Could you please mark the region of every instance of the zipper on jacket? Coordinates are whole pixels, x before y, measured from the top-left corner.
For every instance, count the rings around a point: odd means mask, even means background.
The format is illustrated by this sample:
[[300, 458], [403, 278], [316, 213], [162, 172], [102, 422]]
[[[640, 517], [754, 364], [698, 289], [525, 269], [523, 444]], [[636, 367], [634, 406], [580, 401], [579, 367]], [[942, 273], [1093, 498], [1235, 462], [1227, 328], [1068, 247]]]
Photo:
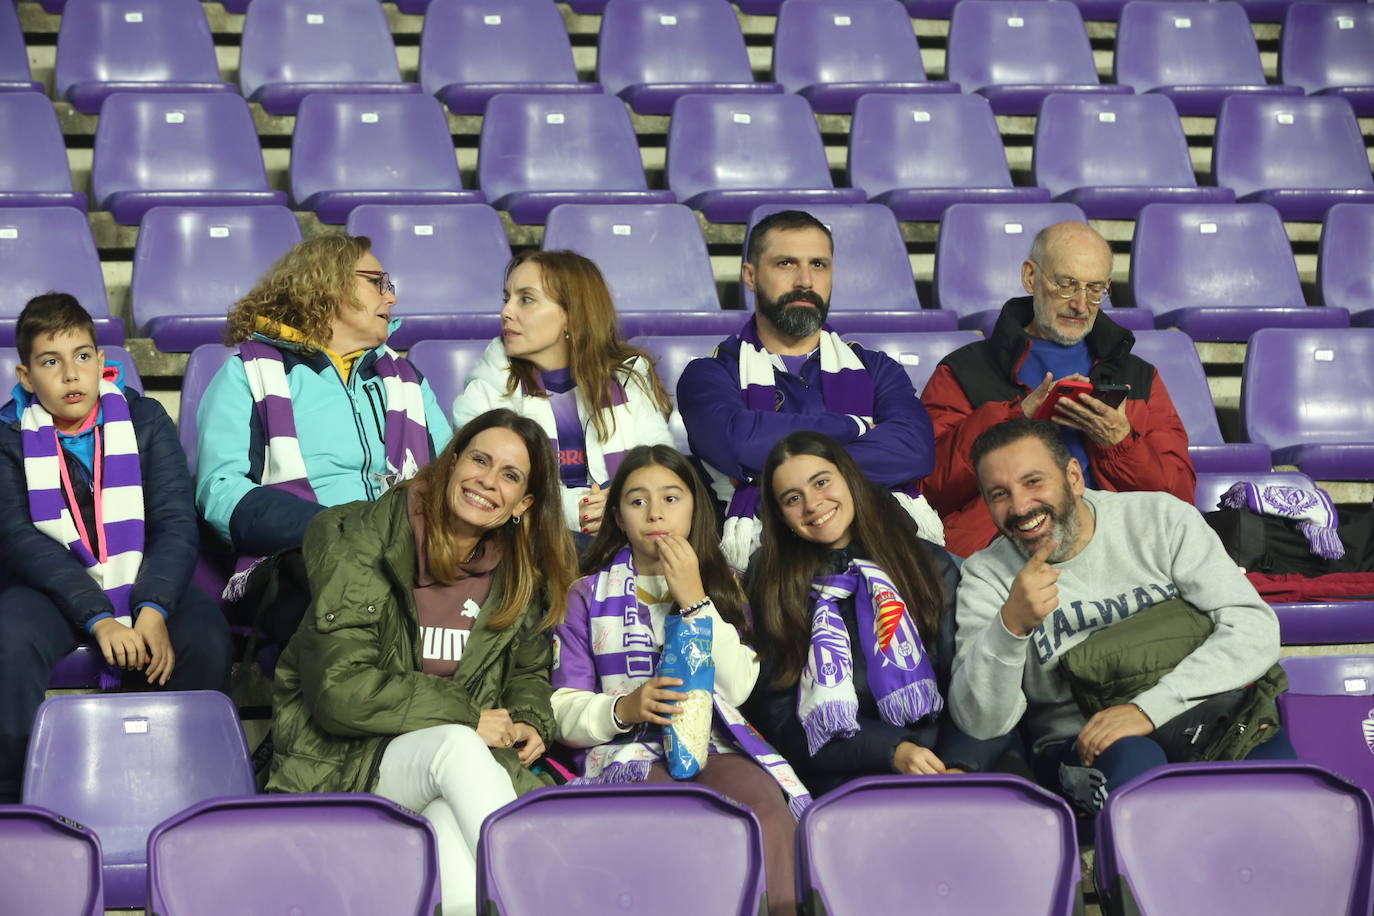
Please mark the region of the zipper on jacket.
[[370, 472], [372, 455], [358, 406], [353, 384], [357, 379], [361, 366], [356, 363], [350, 375], [350, 381], [345, 381], [335, 368], [334, 370], [348, 398], [351, 412], [355, 422], [355, 430], [364, 458], [360, 471], [360, 479], [367, 497], [371, 501], [376, 499], [379, 494]]

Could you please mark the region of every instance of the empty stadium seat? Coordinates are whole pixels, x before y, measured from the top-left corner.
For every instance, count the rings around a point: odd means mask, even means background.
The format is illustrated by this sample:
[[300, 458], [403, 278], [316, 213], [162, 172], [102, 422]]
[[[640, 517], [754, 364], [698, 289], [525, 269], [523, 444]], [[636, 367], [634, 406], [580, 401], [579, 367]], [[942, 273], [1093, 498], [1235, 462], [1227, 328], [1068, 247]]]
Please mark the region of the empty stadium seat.
[[1303, 645], [1344, 645], [1374, 642], [1374, 601], [1352, 600], [1344, 598], [1338, 600], [1317, 600], [1299, 603], [1271, 603], [1279, 622], [1281, 643], [1288, 646]]
[[1344, 309], [1306, 306], [1290, 244], [1278, 211], [1266, 204], [1225, 204], [1211, 205], [1151, 204], [1142, 210], [1134, 227], [1130, 279], [1136, 305], [1153, 310], [1160, 327], [1178, 327], [1197, 341], [1244, 341], [1259, 327], [1347, 327], [1350, 318]]
[[186, 455], [190, 472], [194, 476], [197, 468], [198, 434], [197, 413], [200, 401], [206, 389], [225, 361], [237, 353], [237, 348], [218, 344], [204, 344], [197, 347], [190, 353], [181, 386], [177, 424], [180, 442]]
[[[21, 207], [0, 209], [0, 272], [7, 279], [0, 294], [0, 345], [13, 346], [15, 339], [14, 321], [30, 298], [51, 291], [67, 292], [76, 297], [95, 321], [97, 342], [101, 344], [121, 344], [124, 338], [124, 320], [110, 315], [101, 265], [89, 224], [84, 213], [69, 207]], [[0, 95], [0, 107], [6, 96]]]
[[377, 795], [353, 794], [280, 795], [206, 800], [172, 816], [153, 829], [148, 840], [149, 911], [164, 916], [238, 916], [245, 913], [306, 912], [299, 904], [321, 913], [436, 914], [440, 909], [439, 868], [435, 835], [425, 818]]
[[291, 196], [298, 209], [313, 210], [323, 223], [342, 224], [353, 207], [368, 203], [394, 205], [470, 203], [483, 201], [482, 193], [463, 189], [446, 114], [437, 99], [422, 95], [383, 95], [330, 93], [313, 95], [301, 101], [295, 124], [290, 165]]
[[785, 5], [779, 10], [773, 41], [773, 77], [787, 89], [807, 99], [815, 111], [825, 113], [851, 113], [861, 95], [875, 93], [958, 92], [957, 84], [927, 81], [917, 40], [905, 10], [899, 5], [868, 0], [809, 0]]
[[1374, 825], [1369, 796], [1318, 766], [1302, 763], [1243, 762], [1222, 764], [1188, 764], [1156, 768], [1110, 793], [1098, 820], [1096, 864], [1098, 891], [1111, 898], [1111, 905], [1142, 916], [1206, 913], [1210, 916], [1251, 916], [1258, 913], [1320, 913], [1326, 916], [1364, 916], [1374, 904]]
[[1320, 221], [1332, 205], [1344, 202], [1374, 202], [1374, 182], [1362, 133], [1348, 100], [1334, 96], [1313, 96], [1287, 99], [1235, 96], [1225, 100], [1218, 118], [1214, 140], [1213, 169], [1215, 183], [1234, 189], [1239, 200], [1272, 204], [1286, 220]]
[[1222, 436], [1204, 368], [1192, 340], [1178, 329], [1163, 330], [1136, 331], [1132, 353], [1155, 366], [1166, 387], [1187, 432], [1189, 455], [1197, 472], [1216, 471], [1268, 473], [1272, 465], [1268, 447], [1255, 443], [1226, 443]]
[[715, 96], [701, 94], [683, 96], [675, 103], [669, 128], [666, 166], [668, 184], [680, 201], [702, 212], [712, 222], [744, 222], [755, 207], [772, 202], [802, 207], [823, 203], [861, 203], [867, 198], [860, 189], [834, 189], [816, 118], [805, 100], [795, 95], [759, 96]]
[[1267, 84], [1256, 40], [1244, 10], [1237, 3], [1155, 2], [1128, 2], [1120, 16], [1114, 60], [1115, 79], [1141, 93], [1159, 93], [1171, 99], [1181, 116], [1216, 116], [1224, 99], [1234, 94], [1301, 95], [1295, 87]]
[[208, 21], [200, 5], [179, 0], [68, 0], [59, 25], [54, 90], [80, 113], [97, 114], [105, 98], [118, 91], [154, 92], [233, 91], [234, 87], [221, 81]]
[[0, 871], [0, 899], [4, 899], [7, 912], [56, 916], [104, 916], [100, 842], [91, 830], [41, 807], [3, 804], [0, 808], [0, 859], [5, 865]]
[[146, 211], [156, 206], [202, 206], [286, 204], [286, 193], [269, 189], [256, 131], [246, 101], [230, 93], [143, 93], [117, 92], [105, 99], [96, 130], [91, 179], [95, 205], [110, 210], [117, 223], [138, 224]]
[[1019, 2], [1015, 0], [988, 0], [984, 2], [956, 4], [950, 19], [946, 67], [947, 78], [958, 83], [964, 92], [975, 92], [988, 98], [996, 114], [1035, 115], [1044, 96], [1054, 92], [1106, 93], [1131, 93], [1130, 86], [1100, 84], [1088, 37], [1079, 10], [1071, 3]]
[[437, 97], [456, 114], [482, 114], [489, 99], [500, 92], [601, 92], [600, 83], [579, 81], [566, 28], [558, 8], [546, 0], [433, 0], [426, 12], [420, 44], [420, 81], [424, 91]]
[[146, 859], [149, 830], [169, 816], [204, 798], [255, 793], [255, 781], [236, 707], [225, 695], [209, 691], [55, 696], [44, 701], [35, 718], [23, 783], [23, 803], [43, 806], [92, 828], [101, 839], [107, 907], [144, 907], [147, 889]]
[[371, 93], [419, 93], [419, 84], [402, 82], [390, 30], [380, 3], [370, 0], [253, 0], [247, 10], [242, 32], [239, 74], [241, 91], [246, 98], [260, 103], [269, 114], [295, 114], [304, 96], [322, 92]]
[[1077, 204], [1091, 219], [1134, 219], [1146, 204], [1158, 202], [1193, 203], [1232, 203], [1236, 196], [1230, 188], [1198, 187], [1179, 117], [1169, 99], [1153, 96], [1092, 96], [1054, 93], [1044, 99], [1036, 124], [1033, 171], [1036, 184], [1047, 189], [1055, 200]]
[[1346, 328], [1342, 329], [1261, 329], [1249, 338], [1242, 375], [1240, 418], [1247, 439], [1269, 446], [1276, 464], [1293, 464], [1316, 480], [1369, 480], [1374, 466], [1374, 328]]
[[606, 91], [622, 98], [639, 114], [668, 114], [677, 98], [688, 93], [768, 94], [783, 91], [777, 83], [755, 83], [740, 26], [734, 10], [726, 0], [608, 0], [603, 11], [598, 38], [597, 74]]
[[[477, 854], [477, 900], [480, 911], [495, 914], [652, 912], [660, 916], [709, 914], [753, 916], [761, 911], [764, 889], [762, 838], [758, 821], [749, 810], [715, 792], [692, 784], [636, 783], [631, 784], [570, 786], [532, 791], [490, 815], [482, 825]], [[666, 822], [692, 841], [674, 845], [672, 868], [662, 868], [663, 848], [643, 838], [660, 831]], [[542, 880], [529, 881], [530, 862], [541, 862]]]
[[[710, 356], [725, 334], [703, 335], [664, 336], [646, 335], [633, 337], [629, 342], [647, 351], [653, 359], [658, 376], [666, 391], [674, 397], [674, 406], [669, 419], [669, 429], [673, 437], [674, 446], [684, 454], [691, 454], [687, 433], [676, 404], [676, 392], [681, 374], [692, 360]], [[745, 316], [735, 313], [740, 327], [744, 324]]]
[[609, 95], [531, 95], [499, 94], [490, 100], [483, 120], [477, 167], [478, 184], [494, 207], [508, 211], [515, 223], [542, 223], [552, 207], [562, 203], [672, 203], [675, 199], [670, 191], [648, 190], [636, 136], [623, 102]]
[[86, 194], [74, 191], [64, 139], [52, 104], [41, 92], [0, 92], [0, 207], [40, 207], [67, 206], [85, 210], [87, 205]]
[[1374, 696], [1374, 655], [1303, 655], [1280, 658], [1280, 664], [1284, 668], [1289, 684], [1288, 693], [1321, 696]]
[[947, 331], [913, 332], [861, 332], [844, 334], [845, 339], [856, 342], [868, 349], [882, 351], [903, 367], [912, 383], [914, 389], [918, 394], [924, 390], [926, 384], [941, 359], [958, 348], [981, 339], [980, 335], [972, 331], [951, 330]]
[[155, 207], [144, 216], [135, 246], [131, 290], [133, 320], [140, 336], [151, 337], [161, 352], [187, 352], [202, 344], [222, 341], [229, 309], [254, 286], [260, 276], [303, 236], [292, 211], [280, 206], [244, 207]]
[[1310, 94], [1337, 95], [1346, 98], [1359, 117], [1374, 116], [1374, 7], [1367, 3], [1316, 3], [1298, 2], [1288, 8], [1282, 31], [1278, 65], [1281, 82], [1300, 87]]
[[1249, 482], [1261, 487], [1271, 486], [1314, 487], [1315, 483], [1311, 478], [1298, 472], [1263, 470], [1212, 471], [1198, 470], [1193, 504], [1203, 513], [1219, 510], [1221, 496], [1238, 482]]
[[0, 38], [0, 92], [21, 91], [43, 92], [43, 83], [32, 80], [27, 49], [15, 6], [11, 4], [0, 4]]
[[1374, 792], [1374, 750], [1374, 695], [1374, 656], [1292, 656], [1280, 660], [1289, 678], [1289, 690], [1278, 697], [1283, 725], [1301, 759], [1320, 765], [1350, 780], [1367, 792]]
[[492, 338], [499, 334], [499, 313], [502, 307], [503, 271], [512, 254], [497, 212], [483, 204], [415, 206], [362, 206], [350, 212], [345, 232], [372, 238], [372, 250], [396, 284], [397, 302], [391, 314], [403, 322], [388, 340], [392, 347], [404, 349], [416, 341], [431, 338]]
[[1049, 201], [1049, 192], [1042, 188], [1013, 187], [1002, 139], [988, 100], [976, 95], [873, 95], [858, 99], [849, 137], [848, 180], [851, 187], [862, 189], [870, 200], [885, 205], [903, 220], [937, 221], [953, 203], [1036, 203]]
[[[1080, 869], [1073, 814], [1064, 800], [1015, 776], [982, 774], [940, 777], [900, 776], [865, 777], [847, 783], [815, 802], [799, 819], [797, 840], [799, 896], [811, 913], [880, 913], [885, 912], [1036, 913], [1066, 916], [1081, 911], [1079, 892]], [[999, 842], [995, 869], [984, 868], [990, 837], [1016, 838], [1014, 842]]]
[[429, 384], [434, 393], [438, 404], [445, 414], [451, 416], [454, 401], [464, 388], [467, 378], [491, 342], [491, 338], [444, 340], [421, 340], [414, 344], [406, 356]]
[[1327, 211], [1321, 236], [1318, 261], [1318, 284], [1323, 305], [1349, 309], [1352, 314], [1352, 324], [1374, 327], [1374, 204], [1337, 204]]

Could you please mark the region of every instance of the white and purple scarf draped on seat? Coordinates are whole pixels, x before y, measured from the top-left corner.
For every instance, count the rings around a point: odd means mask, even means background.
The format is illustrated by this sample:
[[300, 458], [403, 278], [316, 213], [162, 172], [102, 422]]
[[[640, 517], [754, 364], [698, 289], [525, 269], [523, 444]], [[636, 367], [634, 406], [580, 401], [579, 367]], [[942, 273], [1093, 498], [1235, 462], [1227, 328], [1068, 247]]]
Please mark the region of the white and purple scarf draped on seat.
[[867, 680], [883, 719], [892, 725], [908, 725], [940, 712], [944, 704], [938, 690], [933, 666], [903, 599], [882, 570], [868, 561], [855, 559], [843, 574], [818, 576], [813, 580], [811, 594], [813, 602], [810, 647], [798, 687], [798, 713], [807, 737], [808, 749], [813, 755], [831, 739], [857, 734], [858, 699], [853, 679], [854, 665], [850, 638], [837, 602], [853, 594], [860, 649], [867, 661]]
[[[145, 538], [143, 484], [137, 441], [126, 398], [115, 384], [104, 380], [99, 384], [101, 425], [96, 429], [92, 485], [95, 509], [95, 531], [88, 531], [76, 502], [52, 415], [34, 397], [21, 417], [21, 440], [31, 519], [38, 530], [62, 545], [80, 562], [110, 600], [116, 620], [132, 626], [131, 590], [141, 567]], [[101, 674], [101, 687], [107, 689], [118, 684], [118, 668], [113, 668]]]
[[[596, 574], [590, 621], [593, 656], [591, 668], [566, 658], [556, 661], [552, 674], [552, 687], [590, 690], [616, 696], [630, 693], [655, 673], [659, 657], [648, 610], [638, 601], [631, 549], [625, 546], [610, 565]], [[613, 741], [587, 750], [580, 781], [590, 783], [636, 782], [645, 780], [652, 764], [665, 759], [657, 729], [641, 725]], [[791, 812], [798, 817], [812, 799], [790, 765], [759, 734], [733, 706], [723, 700], [718, 693], [714, 695], [715, 715], [737, 749], [748, 755], [774, 779], [787, 797]], [[713, 738], [711, 749], [714, 754], [719, 748]]]
[[[831, 413], [849, 416], [861, 435], [873, 429], [874, 389], [869, 371], [852, 348], [835, 332], [827, 328], [821, 331], [819, 346], [821, 394], [826, 408]], [[745, 405], [752, 410], [776, 411], [779, 407], [774, 372], [787, 372], [781, 358], [767, 350], [758, 339], [756, 321], [753, 317], [739, 334], [739, 383]], [[727, 559], [736, 570], [743, 570], [760, 543], [761, 524], [758, 518], [760, 491], [757, 481], [746, 481], [733, 488], [723, 528], [722, 547]], [[916, 522], [921, 537], [939, 544], [944, 544], [943, 526], [938, 515], [929, 505], [913, 483], [893, 489], [894, 495]], [[727, 476], [707, 465], [707, 469], [718, 489], [729, 480]]]
[[[311, 502], [317, 502], [300, 447], [290, 389], [282, 354], [276, 346], [253, 339], [239, 344], [247, 381], [264, 431], [265, 449], [260, 485], [277, 489]], [[387, 346], [372, 367], [382, 383], [387, 404], [384, 425], [384, 450], [388, 473], [395, 483], [412, 478], [430, 458], [431, 448], [419, 378], [413, 366]], [[261, 557], [240, 557], [222, 597], [233, 602], [242, 596], [250, 573]]]
[[1242, 481], [1235, 484], [1220, 497], [1219, 506], [1224, 509], [1247, 509], [1259, 514], [1270, 515], [1295, 521], [1299, 530], [1306, 538], [1312, 553], [1328, 560], [1339, 559], [1344, 556], [1345, 548], [1338, 535], [1338, 514], [1330, 497], [1322, 488], [1280, 485], [1260, 485]]

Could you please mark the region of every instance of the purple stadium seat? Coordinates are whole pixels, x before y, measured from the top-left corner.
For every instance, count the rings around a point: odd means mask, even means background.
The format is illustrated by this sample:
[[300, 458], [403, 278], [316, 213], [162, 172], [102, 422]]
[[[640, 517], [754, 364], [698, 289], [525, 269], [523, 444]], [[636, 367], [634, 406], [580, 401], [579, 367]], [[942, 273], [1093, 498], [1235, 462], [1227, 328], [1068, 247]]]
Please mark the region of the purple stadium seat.
[[401, 916], [432, 916], [440, 911], [439, 871], [435, 833], [424, 818], [376, 795], [354, 794], [279, 795], [206, 800], [161, 822], [148, 836], [149, 911], [164, 916], [236, 916], [247, 913], [386, 913]]
[[1374, 182], [1362, 133], [1348, 100], [1334, 96], [1313, 96], [1287, 99], [1235, 96], [1224, 101], [1217, 123], [1214, 141], [1213, 170], [1216, 184], [1235, 189], [1239, 201], [1271, 203], [1286, 220], [1320, 221], [1332, 205], [1344, 202], [1374, 203]]
[[1135, 331], [1136, 342], [1131, 352], [1156, 366], [1187, 431], [1190, 457], [1197, 471], [1241, 472], [1246, 474], [1270, 472], [1271, 460], [1268, 448], [1258, 443], [1226, 443], [1222, 437], [1205, 371], [1193, 342], [1181, 330]]
[[439, 98], [456, 114], [482, 114], [490, 97], [503, 92], [546, 93], [601, 92], [600, 83], [579, 81], [565, 24], [556, 6], [546, 0], [432, 0], [425, 17], [420, 46], [420, 82], [426, 92]]
[[[989, 0], [980, 2], [957, 4], [951, 15], [946, 68], [948, 78], [958, 83], [964, 92], [975, 92], [988, 98], [996, 114], [1036, 115], [1043, 97], [1053, 92], [1106, 93], [1131, 93], [1129, 85], [1100, 85], [1086, 29], [1078, 9], [1071, 3], [1019, 2], [1015, 0]], [[1051, 46], [1055, 53], [1044, 53]]]
[[1153, 769], [1110, 794], [1098, 819], [1096, 866], [1098, 893], [1107, 895], [1113, 904], [1141, 916], [1206, 913], [1210, 916], [1252, 916], [1259, 913], [1320, 913], [1324, 916], [1364, 916], [1374, 904], [1374, 822], [1369, 795], [1318, 766], [1295, 762], [1244, 762], [1217, 764], [1184, 764]]
[[86, 210], [86, 194], [74, 191], [65, 143], [52, 103], [41, 92], [2, 92], [0, 96], [0, 207], [41, 207], [66, 206]]
[[1087, 222], [1082, 210], [1073, 204], [1061, 203], [1022, 204], [990, 204], [960, 203], [950, 207], [941, 220], [936, 253], [934, 288], [939, 307], [959, 314], [961, 328], [981, 328], [990, 314], [994, 318], [1008, 299], [1025, 295], [1020, 278], [1020, 267], [1028, 256], [1034, 236], [1047, 226], [1066, 221]]
[[322, 223], [343, 224], [350, 210], [365, 203], [395, 205], [475, 203], [484, 200], [482, 193], [463, 189], [448, 123], [441, 103], [425, 95], [383, 95], [330, 93], [313, 95], [301, 101], [295, 125], [290, 166], [291, 193], [297, 209], [314, 210]]
[[1286, 645], [1343, 645], [1374, 642], [1374, 601], [1343, 600], [1271, 604], [1279, 620], [1281, 644]]
[[[710, 356], [723, 338], [732, 332], [725, 334], [668, 336], [637, 336], [631, 339], [631, 343], [646, 350], [653, 359], [658, 376], [666, 391], [675, 396], [681, 374], [691, 360]], [[687, 433], [676, 404], [676, 398], [669, 420], [669, 427], [676, 448], [684, 454], [691, 454]], [[744, 318], [738, 313], [733, 313], [738, 323], [735, 331], [744, 324]]]
[[674, 105], [667, 142], [667, 182], [682, 202], [704, 213], [711, 222], [744, 222], [752, 210], [761, 204], [776, 203], [801, 207], [823, 203], [861, 203], [867, 198], [861, 189], [834, 189], [816, 118], [805, 100], [795, 95], [759, 96], [685, 95]]
[[190, 353], [181, 388], [178, 415], [178, 431], [182, 447], [186, 454], [189, 468], [193, 476], [196, 472], [198, 439], [197, 412], [200, 401], [208, 385], [225, 361], [237, 353], [237, 348], [214, 343], [198, 346]]
[[228, 311], [281, 255], [303, 238], [297, 220], [288, 208], [277, 206], [189, 208], [156, 207], [143, 218], [135, 248], [131, 293], [133, 318], [140, 335], [150, 337], [161, 352], [188, 352], [202, 344], [221, 341]]
[[1037, 203], [1049, 201], [1049, 192], [1042, 188], [1013, 187], [1002, 140], [992, 109], [986, 99], [977, 95], [874, 95], [858, 99], [849, 138], [848, 181], [851, 187], [862, 189], [870, 200], [887, 206], [902, 220], [938, 221], [947, 207], [956, 203]]
[[1323, 305], [1348, 309], [1352, 314], [1352, 324], [1374, 327], [1374, 204], [1338, 204], [1327, 211], [1321, 237], [1318, 262], [1318, 284]]
[[1044, 99], [1036, 125], [1033, 171], [1036, 184], [1049, 190], [1055, 200], [1078, 204], [1090, 219], [1134, 219], [1146, 204], [1158, 202], [1189, 203], [1233, 203], [1236, 195], [1230, 188], [1198, 186], [1178, 114], [1167, 99], [1156, 96], [1090, 96], [1054, 93]]
[[648, 190], [636, 136], [624, 103], [608, 95], [527, 95], [501, 94], [490, 99], [483, 122], [477, 167], [479, 186], [497, 209], [508, 210], [516, 224], [542, 223], [551, 209], [560, 203], [672, 203], [675, 199], [670, 191]]
[[[1288, 693], [1295, 694], [1330, 696], [1374, 696], [1374, 656], [1368, 655], [1285, 656], [1279, 660], [1289, 680]], [[1370, 759], [1370, 766], [1374, 766], [1374, 759]]]
[[727, 0], [610, 0], [605, 5], [599, 33], [597, 60], [598, 77], [605, 90], [622, 98], [639, 114], [668, 114], [677, 98], [689, 93], [763, 94], [783, 92], [777, 83], [755, 83], [738, 18]]
[[1265, 470], [1198, 471], [1195, 488], [1194, 505], [1203, 513], [1220, 509], [1220, 497], [1236, 483], [1244, 481], [1254, 483], [1259, 486], [1292, 486], [1311, 487], [1316, 485], [1311, 478], [1298, 472]]
[[93, 199], [99, 207], [110, 210], [117, 222], [137, 225], [146, 211], [156, 206], [231, 206], [287, 203], [286, 193], [269, 189], [256, 131], [247, 105], [241, 97], [227, 93], [144, 93], [116, 92], [105, 99], [96, 130], [92, 170]]
[[198, 4], [177, 0], [68, 0], [61, 19], [56, 56], [55, 92], [83, 113], [98, 114], [105, 98], [117, 91], [149, 92], [234, 91], [234, 86], [221, 82], [210, 30], [204, 11]]
[[1247, 439], [1265, 444], [1272, 450], [1275, 464], [1296, 464], [1301, 471], [1318, 480], [1369, 480], [1374, 469], [1374, 328], [1310, 329], [1270, 329], [1259, 330], [1249, 339], [1242, 376], [1240, 417]]
[[437, 402], [446, 415], [450, 415], [454, 400], [464, 389], [467, 377], [491, 342], [489, 338], [477, 339], [445, 340], [421, 340], [414, 344], [407, 353], [407, 357], [429, 384], [435, 395]]
[[[635, 783], [631, 784], [570, 786], [532, 791], [490, 815], [482, 825], [477, 854], [477, 901], [481, 912], [508, 915], [530, 913], [653, 913], [659, 916], [709, 914], [751, 916], [761, 912], [764, 890], [762, 838], [758, 822], [751, 811], [715, 792], [692, 784]], [[644, 838], [660, 832], [666, 822], [692, 841], [674, 845], [672, 868], [661, 868], [663, 849]], [[529, 863], [541, 862], [542, 880], [529, 881]]]
[[23, 803], [41, 805], [92, 828], [100, 838], [103, 851], [106, 905], [115, 908], [143, 908], [147, 892], [146, 861], [148, 832], [162, 820], [196, 802], [224, 795], [254, 794], [255, 784], [244, 735], [235, 706], [225, 695], [209, 691], [55, 696], [43, 702], [35, 718], [23, 785]]
[[618, 313], [649, 311], [698, 312], [709, 315], [720, 312], [714, 274], [697, 215], [681, 204], [617, 205], [566, 205], [555, 207], [548, 215], [542, 245], [544, 250], [571, 249], [594, 261], [607, 281]]
[[[1285, 21], [1286, 13], [1295, 0], [1235, 0], [1246, 12], [1252, 22], [1266, 22], [1281, 23]], [[1332, 0], [1319, 0], [1319, 2], [1332, 2]]]
[[[1081, 912], [1079, 859], [1073, 815], [1064, 800], [1024, 780], [1008, 775], [981, 774], [940, 777], [900, 776], [867, 777], [849, 782], [815, 802], [798, 821], [798, 895], [813, 913], [1035, 913], [1060, 916]], [[998, 842], [997, 868], [984, 868], [990, 837], [1014, 838], [1015, 842]]]
[[252, 0], [243, 23], [239, 74], [241, 91], [249, 101], [259, 102], [269, 114], [295, 114], [305, 95], [324, 92], [367, 93], [419, 93], [419, 84], [402, 82], [390, 30], [380, 3], [370, 0]]
[[955, 83], [927, 81], [916, 37], [905, 10], [898, 4], [868, 0], [808, 0], [784, 5], [779, 12], [774, 35], [773, 76], [788, 91], [803, 95], [818, 113], [852, 113], [860, 95], [875, 93], [958, 92]]
[[0, 39], [0, 92], [21, 91], [44, 92], [43, 84], [32, 79], [26, 45], [15, 5], [10, 3], [0, 4]]
[[1141, 211], [1134, 228], [1130, 279], [1136, 305], [1153, 310], [1160, 327], [1178, 327], [1197, 341], [1245, 341], [1255, 329], [1266, 327], [1346, 327], [1350, 319], [1344, 309], [1306, 306], [1289, 240], [1278, 212], [1268, 204], [1225, 204], [1211, 205], [1151, 204]]
[[1276, 95], [1301, 95], [1295, 87], [1267, 84], [1255, 38], [1244, 10], [1237, 3], [1157, 2], [1128, 2], [1120, 16], [1114, 64], [1116, 82], [1134, 87], [1136, 93], [1159, 93], [1172, 100], [1179, 114], [1190, 116], [1215, 116], [1225, 98], [1237, 94]]
[[374, 253], [391, 276], [397, 288], [397, 304], [391, 314], [403, 321], [388, 341], [392, 347], [404, 349], [416, 341], [432, 338], [492, 338], [500, 332], [498, 315], [503, 303], [501, 294], [505, 267], [512, 254], [497, 212], [483, 204], [415, 206], [362, 206], [350, 212], [346, 232], [372, 238]]
[[[1086, 20], [1119, 21], [1124, 8], [1127, 4], [1127, 0], [1073, 0]], [[1186, 2], [1190, 3], [1205, 2], [1207, 0], [1178, 0], [1178, 2]]]
[[6, 912], [60, 916], [104, 916], [100, 841], [91, 830], [41, 807], [14, 805], [0, 806], [0, 860], [6, 864], [0, 871], [0, 899], [4, 899]]
[[[1374, 792], [1374, 707], [1374, 699], [1369, 696], [1370, 675], [1374, 665], [1365, 656], [1358, 674], [1346, 674], [1343, 678], [1346, 684], [1361, 683], [1367, 686], [1356, 695], [1313, 695], [1293, 689], [1279, 696], [1278, 701], [1285, 729], [1301, 759], [1320, 765], [1353, 782], [1367, 793]], [[1337, 657], [1302, 657], [1303, 661], [1345, 661]], [[1342, 671], [1335, 669], [1334, 676], [1341, 677]]]
[[845, 338], [869, 349], [882, 351], [901, 365], [909, 377], [916, 392], [921, 393], [940, 360], [954, 350], [981, 339], [979, 335], [972, 331], [951, 330], [940, 332], [863, 332], [846, 334]]
[[1279, 74], [1283, 83], [1300, 87], [1310, 94], [1337, 95], [1348, 99], [1358, 117], [1374, 116], [1374, 7], [1367, 3], [1320, 3], [1298, 2], [1289, 6], [1283, 26], [1279, 57]]
[[[94, 319], [98, 344], [122, 344], [124, 337], [123, 319], [110, 316], [106, 291], [98, 253], [85, 213], [72, 208], [59, 206], [0, 209], [0, 273], [7, 279], [0, 297], [0, 345], [13, 347], [15, 339], [14, 321], [30, 298], [51, 291], [68, 292], [77, 298]], [[0, 107], [7, 96], [0, 95]]]

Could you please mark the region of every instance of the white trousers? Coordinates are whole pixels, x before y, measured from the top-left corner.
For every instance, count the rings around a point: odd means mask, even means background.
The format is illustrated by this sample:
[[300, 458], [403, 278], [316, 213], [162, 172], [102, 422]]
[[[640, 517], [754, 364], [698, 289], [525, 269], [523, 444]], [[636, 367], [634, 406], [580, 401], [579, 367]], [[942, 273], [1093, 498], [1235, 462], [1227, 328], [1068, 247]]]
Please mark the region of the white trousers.
[[375, 793], [421, 813], [431, 823], [437, 838], [444, 916], [476, 916], [475, 854], [484, 817], [516, 798], [509, 775], [494, 759], [484, 741], [470, 727], [453, 724], [426, 728], [393, 738], [384, 754]]

